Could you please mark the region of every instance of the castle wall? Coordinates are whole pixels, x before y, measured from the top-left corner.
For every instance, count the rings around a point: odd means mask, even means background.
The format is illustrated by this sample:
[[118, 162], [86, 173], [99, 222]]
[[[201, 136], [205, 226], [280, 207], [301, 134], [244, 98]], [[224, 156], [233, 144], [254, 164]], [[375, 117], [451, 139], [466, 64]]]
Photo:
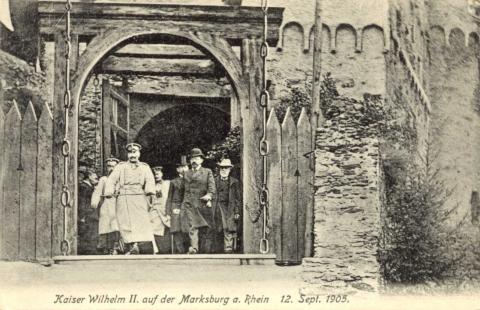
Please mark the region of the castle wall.
[[314, 257], [304, 259], [303, 278], [306, 285], [301, 293], [314, 295], [321, 293], [349, 294], [363, 292], [377, 292], [380, 284], [379, 272], [380, 268], [376, 259], [380, 226], [381, 176], [379, 166], [380, 160], [378, 132], [375, 121], [370, 121], [364, 103], [349, 99], [341, 99], [332, 103], [325, 113], [326, 120], [316, 133], [315, 167], [314, 240]]
[[[389, 31], [387, 3], [374, 0], [345, 1], [323, 0], [322, 5], [322, 73], [332, 72], [332, 78], [336, 80], [340, 94], [361, 100], [364, 93], [377, 94], [385, 94], [385, 64], [384, 53], [389, 47], [389, 41], [385, 39]], [[268, 5], [285, 7], [283, 22], [280, 31], [280, 39], [276, 47], [271, 47], [268, 61], [269, 77], [273, 84], [272, 97], [274, 101], [288, 94], [288, 85], [308, 89], [312, 79], [313, 57], [313, 33], [315, 9], [315, 0], [271, 0]], [[252, 0], [244, 0], [243, 5], [258, 5], [258, 1]]]
[[428, 137], [428, 127], [431, 110], [431, 103], [428, 93], [429, 77], [427, 73], [429, 64], [428, 53], [428, 18], [426, 8], [421, 1], [391, 0], [389, 12], [391, 28], [390, 46], [391, 50], [387, 57], [387, 84], [386, 109], [391, 117], [396, 118], [395, 122], [404, 130], [408, 129], [416, 133], [416, 148], [411, 148], [410, 141], [399, 141], [401, 146], [405, 147], [418, 155], [417, 159], [420, 160], [426, 156], [426, 148]]
[[[377, 238], [380, 228], [380, 192], [379, 151], [378, 138], [373, 127], [358, 125], [364, 111], [361, 103], [353, 99], [363, 99], [365, 94], [375, 94], [385, 98], [387, 72], [386, 53], [389, 49], [390, 41], [385, 38], [389, 32], [388, 15], [388, 5], [377, 1], [342, 1], [324, 0], [322, 11], [322, 74], [330, 72], [340, 94], [351, 99], [339, 102], [341, 108], [317, 130], [315, 156], [316, 160], [314, 210], [314, 257], [304, 259], [303, 275], [305, 283], [304, 294], [315, 294], [321, 292], [377, 292], [379, 285], [379, 266], [376, 260]], [[274, 86], [273, 99], [287, 95], [289, 85], [308, 89], [311, 82], [313, 62], [313, 22], [315, 9], [313, 1], [289, 1], [282, 4], [286, 7], [284, 21], [281, 31], [281, 38], [276, 49], [272, 49], [269, 60], [269, 76]], [[302, 16], [289, 13], [304, 5], [310, 9]]]
[[101, 176], [103, 172], [101, 170], [101, 148], [102, 144], [101, 139], [101, 110], [102, 100], [101, 87], [102, 79], [108, 77], [99, 75], [99, 87], [94, 87], [94, 78], [91, 78], [87, 81], [80, 100], [79, 121], [79, 128], [78, 155], [79, 179], [83, 178], [83, 172], [90, 170], [94, 171]]
[[429, 2], [430, 34], [430, 94], [432, 105], [431, 135], [438, 149], [438, 156], [435, 163], [440, 170], [448, 188], [454, 191], [448, 202], [448, 207], [452, 208], [458, 205], [459, 207], [453, 215], [453, 221], [458, 222], [466, 216], [471, 219], [470, 201], [473, 191], [478, 191], [480, 179], [480, 146], [478, 142], [480, 138], [479, 90], [478, 35], [478, 29], [472, 18], [467, 12], [467, 1], [433, 1]]

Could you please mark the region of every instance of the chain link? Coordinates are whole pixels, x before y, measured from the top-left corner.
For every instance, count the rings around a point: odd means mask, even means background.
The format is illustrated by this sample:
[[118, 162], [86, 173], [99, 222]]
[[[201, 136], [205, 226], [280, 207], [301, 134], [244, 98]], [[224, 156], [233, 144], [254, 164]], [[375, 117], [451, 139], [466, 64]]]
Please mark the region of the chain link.
[[71, 0], [66, 0], [66, 19], [65, 42], [66, 51], [65, 52], [65, 80], [64, 109], [64, 137], [62, 145], [62, 152], [64, 168], [63, 179], [63, 184], [61, 196], [61, 203], [63, 207], [63, 239], [60, 245], [60, 250], [63, 255], [68, 255], [70, 251], [70, 246], [67, 237], [67, 208], [71, 208], [71, 192], [68, 183], [68, 178], [69, 172], [68, 170], [71, 147], [70, 141], [68, 140], [69, 126], [69, 111], [72, 107], [71, 93], [70, 88], [70, 67], [71, 45], [71, 11], [72, 7]]
[[262, 180], [262, 186], [259, 195], [259, 200], [261, 211], [263, 214], [262, 233], [262, 237], [260, 241], [260, 253], [265, 254], [269, 253], [269, 242], [267, 238], [267, 235], [269, 231], [268, 226], [269, 212], [269, 191], [267, 186], [268, 176], [268, 163], [267, 158], [269, 151], [269, 144], [267, 138], [267, 130], [268, 108], [270, 97], [267, 88], [267, 60], [269, 47], [267, 42], [268, 30], [268, 0], [261, 0], [261, 7], [264, 19], [263, 30], [263, 41], [261, 45], [260, 54], [262, 61], [262, 91], [261, 89], [259, 104], [262, 109], [262, 116], [263, 134], [259, 144], [259, 153], [262, 158], [262, 169], [263, 173]]

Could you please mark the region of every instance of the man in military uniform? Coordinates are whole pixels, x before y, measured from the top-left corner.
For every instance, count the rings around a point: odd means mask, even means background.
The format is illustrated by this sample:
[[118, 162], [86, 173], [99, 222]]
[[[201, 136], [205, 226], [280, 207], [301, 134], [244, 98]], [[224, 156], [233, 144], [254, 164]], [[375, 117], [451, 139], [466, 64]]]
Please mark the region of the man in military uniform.
[[[199, 250], [199, 241], [201, 253], [212, 253], [214, 235], [212, 205], [211, 201], [215, 194], [215, 183], [212, 171], [210, 169], [202, 167], [204, 156], [203, 152], [198, 148], [191, 149], [190, 157], [191, 169], [186, 172], [184, 177], [185, 183], [185, 191], [183, 205], [189, 224], [189, 235], [190, 241], [189, 254], [196, 254]], [[201, 228], [201, 233], [198, 232]]]
[[107, 173], [107, 175], [101, 177], [97, 186], [96, 186], [92, 196], [91, 207], [95, 209], [99, 208], [99, 225], [98, 231], [99, 235], [98, 242], [98, 248], [102, 254], [118, 254], [120, 237], [116, 213], [115, 198], [105, 198], [105, 188], [108, 177], [119, 162], [119, 160], [113, 157], [107, 159], [105, 162]]
[[105, 190], [105, 198], [116, 196], [116, 210], [119, 229], [122, 238], [126, 245], [127, 254], [152, 254], [156, 252], [156, 247], [153, 234], [153, 229], [149, 214], [149, 207], [155, 194], [155, 182], [153, 174], [148, 164], [139, 161], [141, 146], [136, 143], [131, 143], [126, 146], [128, 161], [119, 163], [113, 170], [107, 180]]
[[187, 239], [186, 235], [189, 232], [188, 221], [186, 217], [184, 208], [182, 208], [182, 204], [184, 197], [185, 188], [184, 175], [187, 170], [188, 172], [188, 165], [186, 160], [186, 156], [181, 156], [181, 160], [177, 165], [176, 169], [178, 176], [170, 182], [170, 187], [166, 204], [166, 211], [170, 218], [170, 230], [173, 240], [173, 252], [177, 254], [183, 254], [186, 252], [185, 243]]
[[98, 182], [98, 177], [96, 173], [92, 171], [88, 171], [86, 177], [79, 185], [78, 218], [78, 233], [79, 237], [78, 244], [78, 254], [83, 255], [92, 255], [97, 254], [98, 228], [98, 210], [91, 208], [91, 201], [94, 188]]
[[217, 231], [223, 233], [223, 249], [219, 248], [225, 253], [233, 253], [235, 249], [234, 246], [234, 242], [237, 236], [238, 222], [239, 221], [242, 208], [240, 186], [240, 182], [229, 174], [233, 166], [230, 159], [222, 159], [217, 165], [219, 169], [219, 174], [215, 179], [217, 194], [213, 204], [215, 209], [213, 209]]
[[156, 245], [158, 249], [158, 254], [171, 254], [172, 247], [169, 228], [170, 226], [170, 216], [167, 215], [166, 210], [166, 203], [171, 181], [163, 180], [163, 166], [157, 166], [152, 168], [155, 179], [155, 195], [153, 198], [153, 202], [150, 211], [150, 217], [153, 224], [154, 234]]

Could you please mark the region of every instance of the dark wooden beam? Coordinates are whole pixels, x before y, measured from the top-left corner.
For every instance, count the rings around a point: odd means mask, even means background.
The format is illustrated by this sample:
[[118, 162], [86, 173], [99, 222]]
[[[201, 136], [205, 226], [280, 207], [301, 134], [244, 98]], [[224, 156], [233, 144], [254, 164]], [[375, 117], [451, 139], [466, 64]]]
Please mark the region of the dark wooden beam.
[[[77, 109], [72, 109], [68, 120], [65, 119], [64, 112], [65, 81], [66, 77], [65, 70], [65, 60], [66, 44], [62, 33], [55, 34], [54, 82], [53, 127], [52, 165], [53, 169], [53, 194], [52, 198], [54, 207], [52, 217], [53, 228], [52, 235], [52, 245], [53, 255], [61, 255], [60, 246], [63, 236], [63, 230], [65, 225], [67, 240], [70, 246], [70, 250], [69, 254], [76, 254], [77, 248], [77, 197], [78, 189], [77, 166], [78, 136], [78, 116]], [[64, 159], [62, 153], [63, 140], [67, 121], [70, 130], [67, 137], [71, 144], [68, 165], [67, 179], [71, 198], [71, 203], [64, 215], [64, 209], [61, 203], [61, 195], [63, 187], [64, 165]], [[71, 67], [75, 69], [78, 58], [72, 56], [71, 63]], [[74, 46], [71, 48], [78, 51], [78, 47]]]
[[193, 46], [189, 45], [181, 45], [159, 44], [129, 44], [114, 52], [117, 56], [130, 56], [147, 57], [151, 58], [156, 57], [163, 58], [167, 57], [176, 58], [208, 58], [208, 56]]
[[[122, 28], [126, 26], [136, 28], [163, 31], [189, 31], [211, 32], [232, 40], [239, 40], [248, 36], [257, 37], [263, 36], [263, 13], [259, 7], [235, 6], [180, 5], [149, 3], [90, 3], [74, 2], [72, 9], [72, 31], [81, 35], [95, 35], [108, 28]], [[49, 1], [39, 1], [38, 7], [40, 31], [43, 34], [52, 34], [57, 33], [65, 27], [59, 21], [64, 13], [65, 9], [63, 1]], [[270, 7], [268, 11], [269, 17], [269, 43], [274, 46], [278, 39], [278, 30], [281, 24], [283, 16], [283, 8]]]
[[213, 78], [211, 81], [205, 80], [201, 81], [177, 81], [167, 80], [162, 82], [156, 81], [155, 82], [141, 81], [129, 82], [128, 92], [130, 93], [167, 96], [188, 97], [197, 97], [220, 98], [228, 98], [234, 95], [230, 84], [225, 84], [223, 85], [216, 82]]
[[215, 67], [215, 63], [211, 60], [183, 59], [169, 59], [147, 58], [108, 56], [101, 64], [101, 72], [106, 73], [133, 73], [149, 75], [184, 75], [188, 74], [199, 75], [214, 75], [216, 71]]

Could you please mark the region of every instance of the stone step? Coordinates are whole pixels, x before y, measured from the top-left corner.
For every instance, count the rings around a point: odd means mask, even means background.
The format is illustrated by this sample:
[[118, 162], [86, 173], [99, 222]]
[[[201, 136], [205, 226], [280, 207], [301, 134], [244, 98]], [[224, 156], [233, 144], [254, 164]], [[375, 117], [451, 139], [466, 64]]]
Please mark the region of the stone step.
[[176, 255], [89, 255], [57, 256], [53, 258], [54, 264], [71, 265], [98, 264], [118, 265], [127, 264], [136, 264], [140, 263], [144, 264], [173, 265], [236, 265], [275, 265], [275, 254], [206, 254], [184, 255], [178, 254]]

